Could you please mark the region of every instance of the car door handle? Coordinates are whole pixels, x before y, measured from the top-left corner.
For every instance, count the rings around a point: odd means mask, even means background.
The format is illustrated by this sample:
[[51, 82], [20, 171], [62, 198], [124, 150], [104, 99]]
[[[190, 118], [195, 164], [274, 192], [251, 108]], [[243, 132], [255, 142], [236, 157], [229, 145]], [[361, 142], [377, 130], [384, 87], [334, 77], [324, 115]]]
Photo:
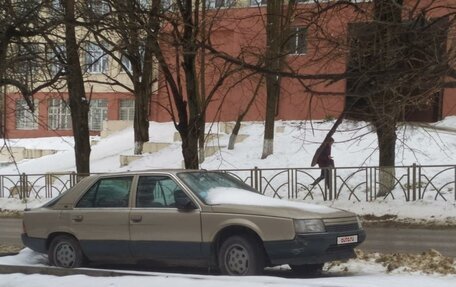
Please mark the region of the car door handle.
[[137, 223], [142, 221], [142, 216], [140, 215], [132, 215], [130, 218], [132, 222]]
[[76, 216], [72, 216], [72, 220], [75, 222], [82, 222], [83, 220], [83, 216], [81, 215], [74, 215]]

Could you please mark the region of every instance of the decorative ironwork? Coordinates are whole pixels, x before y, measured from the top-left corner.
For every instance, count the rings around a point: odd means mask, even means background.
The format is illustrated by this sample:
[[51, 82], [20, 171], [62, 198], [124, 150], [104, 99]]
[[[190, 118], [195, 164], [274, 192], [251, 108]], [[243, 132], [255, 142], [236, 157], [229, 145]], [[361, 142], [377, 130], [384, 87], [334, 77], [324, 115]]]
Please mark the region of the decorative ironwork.
[[[408, 201], [423, 200], [456, 200], [456, 165], [423, 166], [415, 165], [409, 166], [399, 166], [386, 172], [379, 167], [339, 167], [330, 169], [331, 181], [327, 187], [324, 180], [314, 186], [309, 185], [320, 175], [320, 168], [284, 168], [221, 170], [236, 177], [257, 190], [263, 194], [273, 197], [307, 201], [314, 200], [324, 201], [345, 199], [358, 202], [365, 201], [371, 201], [379, 199], [392, 199]], [[49, 173], [47, 174], [30, 174], [0, 175], [0, 197], [7, 198], [18, 198], [22, 199], [29, 198], [36, 199], [53, 198], [71, 187], [85, 176], [74, 173]], [[391, 180], [387, 183], [381, 182], [380, 172], [386, 173]], [[378, 191], [387, 189], [386, 194], [380, 195]]]

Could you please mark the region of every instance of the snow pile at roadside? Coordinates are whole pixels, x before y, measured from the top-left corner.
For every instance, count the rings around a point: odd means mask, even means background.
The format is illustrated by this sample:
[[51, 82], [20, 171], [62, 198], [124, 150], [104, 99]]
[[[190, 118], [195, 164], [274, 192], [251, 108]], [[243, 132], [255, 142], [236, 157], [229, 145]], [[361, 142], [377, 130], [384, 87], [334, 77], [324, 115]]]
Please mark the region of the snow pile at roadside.
[[17, 255], [0, 257], [0, 265], [20, 265], [43, 266], [47, 266], [48, 264], [48, 260], [46, 255], [36, 252], [28, 248], [23, 248]]
[[386, 270], [386, 272], [401, 273], [411, 273], [418, 272], [422, 274], [441, 274], [443, 275], [456, 274], [456, 263], [454, 258], [444, 256], [439, 252], [433, 249], [427, 251], [420, 254], [396, 253], [391, 254], [369, 253], [364, 252], [361, 250], [357, 250], [358, 261], [359, 260], [374, 262], [383, 266]]

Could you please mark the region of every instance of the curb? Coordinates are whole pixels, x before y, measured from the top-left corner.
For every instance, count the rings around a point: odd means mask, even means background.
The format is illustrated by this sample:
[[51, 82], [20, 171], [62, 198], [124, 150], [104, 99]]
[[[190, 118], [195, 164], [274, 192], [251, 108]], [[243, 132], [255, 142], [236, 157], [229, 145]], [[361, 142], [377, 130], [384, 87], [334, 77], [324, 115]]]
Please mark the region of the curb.
[[0, 253], [0, 257], [13, 256], [20, 254], [17, 252], [9, 252], [7, 253]]
[[153, 274], [146, 274], [138, 272], [119, 271], [105, 270], [84, 269], [84, 268], [77, 269], [53, 267], [39, 266], [40, 267], [34, 266], [6, 265], [0, 265], [0, 274], [6, 274], [19, 273], [28, 275], [35, 274], [42, 274], [58, 276], [85, 275], [95, 277], [108, 277], [131, 276], [158, 276]]

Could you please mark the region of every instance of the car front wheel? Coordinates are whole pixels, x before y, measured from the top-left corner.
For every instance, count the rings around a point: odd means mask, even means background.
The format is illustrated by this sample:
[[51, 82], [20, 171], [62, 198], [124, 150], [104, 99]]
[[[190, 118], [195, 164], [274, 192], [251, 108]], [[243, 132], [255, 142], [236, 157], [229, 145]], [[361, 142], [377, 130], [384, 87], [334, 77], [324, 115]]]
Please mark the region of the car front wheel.
[[76, 268], [82, 266], [84, 260], [84, 256], [81, 249], [78, 241], [74, 238], [70, 236], [66, 235], [61, 235], [54, 238], [51, 243], [48, 254], [49, 261], [50, 265], [66, 268]]
[[226, 239], [220, 247], [218, 257], [220, 272], [225, 275], [236, 275], [240, 276], [249, 275], [258, 275], [262, 273], [265, 265], [264, 262], [264, 253], [260, 245], [257, 241], [250, 237], [244, 236], [233, 236]]

